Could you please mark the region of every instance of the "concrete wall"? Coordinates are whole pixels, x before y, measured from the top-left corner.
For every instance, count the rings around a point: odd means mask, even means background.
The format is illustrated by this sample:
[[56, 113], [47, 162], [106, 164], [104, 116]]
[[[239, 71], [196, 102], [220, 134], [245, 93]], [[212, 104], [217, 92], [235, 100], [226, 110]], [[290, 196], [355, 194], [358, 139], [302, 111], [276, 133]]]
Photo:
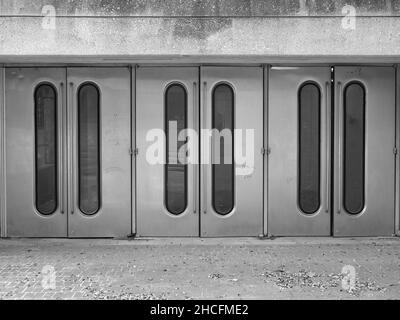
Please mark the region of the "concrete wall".
[[[184, 56], [201, 57], [223, 56], [236, 57], [244, 56], [265, 59], [276, 57], [344, 57], [390, 57], [394, 62], [400, 54], [400, 0], [353, 0], [349, 1], [317, 0], [170, 0], [133, 0], [129, 1], [115, 0], [104, 1], [88, 0], [80, 1], [42, 0], [38, 1], [24, 0], [3, 0], [0, 4], [0, 62], [16, 62], [23, 57], [48, 56], [79, 56], [148, 58], [155, 57], [180, 57]], [[355, 20], [344, 15], [352, 15], [351, 11], [342, 11], [346, 4], [355, 7]], [[49, 5], [55, 8], [55, 19], [52, 11], [46, 11]]]
[[272, 15], [276, 16], [289, 15], [322, 15], [327, 16], [342, 15], [342, 8], [346, 5], [351, 5], [355, 7], [359, 15], [395, 15], [400, 13], [400, 0], [102, 0], [34, 0], [3, 0], [0, 4], [0, 15], [40, 15], [44, 5], [53, 5], [57, 10], [57, 14], [69, 16], [82, 15], [111, 16], [133, 16], [137, 15], [166, 16], [244, 16], [265, 16]]

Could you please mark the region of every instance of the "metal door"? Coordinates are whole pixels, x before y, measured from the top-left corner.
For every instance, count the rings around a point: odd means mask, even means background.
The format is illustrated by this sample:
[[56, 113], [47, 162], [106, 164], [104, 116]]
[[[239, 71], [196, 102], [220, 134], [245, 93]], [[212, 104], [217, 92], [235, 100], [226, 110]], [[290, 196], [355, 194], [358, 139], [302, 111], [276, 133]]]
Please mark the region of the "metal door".
[[130, 153], [131, 141], [130, 121], [131, 117], [130, 98], [130, 73], [128, 68], [68, 68], [67, 72], [68, 80], [68, 168], [69, 188], [68, 193], [69, 237], [111, 237], [126, 236], [131, 234], [131, 159]]
[[65, 141], [65, 86], [66, 74], [65, 69], [57, 68], [7, 68], [5, 72], [6, 164], [6, 210], [7, 236], [40, 237], [67, 237], [66, 189], [65, 168], [66, 160], [64, 151]]
[[[197, 105], [198, 93], [198, 68], [188, 67], [139, 67], [137, 71], [137, 109], [136, 113], [137, 143], [137, 233], [141, 236], [199, 236], [198, 196], [198, 142], [197, 137], [198, 109]], [[190, 136], [185, 133], [185, 129], [192, 129]]]
[[[201, 236], [257, 236], [263, 233], [263, 157], [262, 153], [263, 141], [263, 71], [261, 67], [205, 67], [201, 69], [202, 92], [201, 127], [202, 131], [201, 138], [202, 170], [201, 187]], [[211, 129], [215, 129], [211, 135]]]
[[5, 123], [5, 109], [4, 105], [5, 99], [4, 95], [5, 91], [4, 84], [5, 76], [4, 72], [4, 68], [1, 67], [0, 70], [0, 119], [0, 177], [0, 237], [5, 237], [6, 235], [5, 210], [5, 179], [5, 174], [4, 170], [5, 158], [4, 160], [5, 154], [5, 133], [4, 135], [5, 129], [4, 125]]
[[268, 175], [268, 234], [283, 236], [319, 236], [330, 235], [330, 114], [329, 110], [330, 102], [330, 67], [274, 67], [270, 69], [269, 88], [269, 114], [268, 136], [269, 142]]
[[395, 159], [394, 155], [395, 137], [395, 70], [391, 67], [335, 67], [335, 85], [336, 91], [335, 104], [336, 108], [335, 119], [335, 170], [334, 178], [335, 190], [334, 213], [334, 236], [371, 236], [392, 235], [394, 231], [394, 209]]

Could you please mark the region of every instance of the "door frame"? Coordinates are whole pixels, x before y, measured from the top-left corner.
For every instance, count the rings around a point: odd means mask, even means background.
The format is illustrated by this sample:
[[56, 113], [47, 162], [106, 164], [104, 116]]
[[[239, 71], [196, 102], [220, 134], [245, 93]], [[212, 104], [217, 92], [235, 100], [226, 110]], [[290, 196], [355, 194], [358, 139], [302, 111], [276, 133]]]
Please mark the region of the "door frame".
[[396, 64], [395, 67], [395, 115], [396, 119], [395, 124], [395, 146], [396, 150], [395, 171], [395, 230], [395, 235], [400, 237], [400, 158], [399, 154], [400, 140], [400, 64]]
[[6, 221], [6, 193], [5, 170], [5, 116], [5, 69], [2, 67], [0, 67], [0, 238], [7, 236]]
[[131, 86], [130, 99], [131, 125], [130, 129], [131, 137], [131, 144], [130, 148], [131, 160], [131, 235], [134, 236], [137, 234], [137, 208], [136, 204], [137, 194], [137, 188], [136, 169], [137, 171], [136, 162], [137, 151], [136, 136], [136, 77], [137, 65], [131, 65], [130, 68], [130, 88]]
[[267, 64], [263, 66], [263, 151], [262, 149], [263, 155], [263, 236], [266, 237], [268, 236], [268, 201], [269, 191], [268, 187], [269, 169], [269, 106], [269, 77], [271, 65]]

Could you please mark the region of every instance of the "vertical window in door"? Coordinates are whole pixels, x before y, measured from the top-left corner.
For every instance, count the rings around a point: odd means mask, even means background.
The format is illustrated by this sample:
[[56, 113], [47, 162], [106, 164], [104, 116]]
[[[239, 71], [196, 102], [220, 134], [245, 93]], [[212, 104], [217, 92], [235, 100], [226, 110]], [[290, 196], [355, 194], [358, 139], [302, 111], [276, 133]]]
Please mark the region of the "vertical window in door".
[[81, 212], [88, 215], [92, 215], [98, 212], [100, 208], [100, 118], [100, 93], [98, 87], [91, 83], [86, 83], [79, 88], [78, 93], [78, 190], [78, 205]]
[[[234, 133], [234, 92], [232, 87], [227, 84], [219, 84], [213, 89], [212, 96], [212, 127], [213, 131], [212, 144], [212, 202], [213, 208], [218, 214], [223, 215], [229, 214], [234, 208]], [[218, 138], [215, 135], [215, 129], [219, 134]], [[219, 148], [215, 148], [217, 143], [219, 143]], [[219, 152], [216, 156], [215, 152]]]
[[365, 187], [365, 98], [365, 90], [364, 85], [354, 82], [347, 85], [344, 90], [344, 142], [343, 146], [344, 150], [344, 157], [343, 161], [344, 165], [343, 177], [344, 181], [343, 188], [343, 205], [345, 210], [351, 214], [358, 214], [363, 210], [365, 203], [364, 195]]
[[35, 134], [35, 206], [38, 212], [44, 215], [49, 215], [55, 212], [57, 208], [57, 195], [58, 191], [57, 184], [57, 105], [57, 96], [55, 88], [49, 84], [40, 84], [35, 90], [34, 94]]
[[[166, 163], [164, 167], [165, 175], [165, 205], [167, 209], [171, 214], [178, 215], [184, 212], [187, 206], [187, 164], [179, 158], [179, 151], [186, 141], [177, 141], [177, 137], [181, 131], [187, 129], [187, 93], [185, 88], [180, 84], [172, 84], [165, 90], [165, 123], [166, 145]], [[173, 128], [177, 129], [176, 133], [173, 132]], [[172, 136], [169, 135], [171, 130]]]
[[307, 214], [313, 214], [319, 209], [320, 205], [320, 144], [321, 139], [320, 134], [320, 108], [321, 96], [319, 87], [313, 83], [305, 83], [300, 87], [298, 97], [298, 116], [299, 146], [298, 167], [299, 171], [298, 176], [298, 196], [299, 206], [302, 211]]

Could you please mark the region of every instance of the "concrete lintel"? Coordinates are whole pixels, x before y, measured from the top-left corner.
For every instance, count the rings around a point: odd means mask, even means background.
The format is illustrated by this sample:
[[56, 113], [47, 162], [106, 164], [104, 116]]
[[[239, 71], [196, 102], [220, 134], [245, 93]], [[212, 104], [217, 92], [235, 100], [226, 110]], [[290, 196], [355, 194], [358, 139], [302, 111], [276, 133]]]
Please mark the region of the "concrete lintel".
[[0, 65], [9, 66], [23, 65], [27, 66], [46, 65], [101, 65], [105, 66], [112, 65], [172, 65], [176, 64], [183, 65], [212, 65], [216, 64], [221, 65], [237, 64], [252, 65], [250, 64], [259, 65], [265, 64], [280, 65], [298, 65], [296, 66], [315, 64], [339, 65], [380, 64], [390, 65], [400, 63], [400, 56], [396, 55], [384, 55], [380, 56], [376, 55], [366, 56], [333, 56], [329, 55], [325, 56], [294, 56], [242, 55], [223, 56], [217, 55], [207, 55], [203, 56], [195, 55], [147, 55], [143, 56], [137, 55], [106, 56], [98, 55], [89, 56], [39, 55], [0, 55]]

